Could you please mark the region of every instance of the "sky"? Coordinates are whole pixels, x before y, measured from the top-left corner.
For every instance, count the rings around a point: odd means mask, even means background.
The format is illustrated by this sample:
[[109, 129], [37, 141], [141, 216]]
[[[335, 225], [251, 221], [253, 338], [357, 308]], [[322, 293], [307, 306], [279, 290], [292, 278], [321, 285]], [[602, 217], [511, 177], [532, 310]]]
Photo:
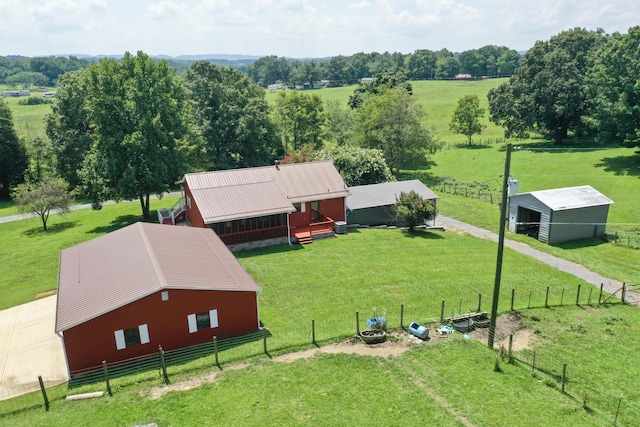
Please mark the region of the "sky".
[[525, 52], [539, 40], [547, 40], [564, 30], [578, 27], [594, 30], [601, 28], [607, 33], [626, 33], [629, 28], [640, 24], [640, 0], [372, 0], [52, 0], [0, 0], [0, 55], [46, 56], [51, 55], [121, 55], [127, 52], [174, 56], [184, 55], [229, 54], [260, 56], [274, 55], [292, 58], [319, 58], [363, 52], [392, 52], [411, 53], [418, 49], [438, 50], [446, 48], [455, 53], [494, 44]]

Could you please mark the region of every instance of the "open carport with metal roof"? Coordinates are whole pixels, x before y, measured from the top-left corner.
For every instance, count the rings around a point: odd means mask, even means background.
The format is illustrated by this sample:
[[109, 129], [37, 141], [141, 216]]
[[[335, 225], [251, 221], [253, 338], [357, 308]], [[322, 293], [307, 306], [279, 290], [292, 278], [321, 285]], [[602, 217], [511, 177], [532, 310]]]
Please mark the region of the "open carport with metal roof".
[[419, 194], [423, 199], [432, 201], [434, 205], [438, 196], [419, 180], [409, 180], [405, 181], [398, 181], [376, 184], [349, 187], [350, 193], [347, 197], [346, 201], [347, 207], [347, 225], [354, 226], [393, 225], [399, 225], [393, 207], [396, 202], [396, 198], [403, 192], [407, 193], [413, 191]]
[[589, 185], [544, 190], [518, 194], [509, 197], [509, 232], [527, 234], [545, 243], [554, 244], [577, 239], [604, 236], [610, 206], [614, 202]]

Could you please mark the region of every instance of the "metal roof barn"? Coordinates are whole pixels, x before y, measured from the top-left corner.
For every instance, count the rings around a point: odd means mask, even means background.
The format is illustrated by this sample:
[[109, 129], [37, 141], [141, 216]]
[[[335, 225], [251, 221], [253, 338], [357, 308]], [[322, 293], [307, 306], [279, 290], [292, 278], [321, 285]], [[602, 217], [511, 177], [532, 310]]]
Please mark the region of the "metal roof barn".
[[[102, 360], [113, 362], [156, 352], [159, 345], [168, 350], [208, 341], [214, 335], [225, 337], [257, 330], [259, 326], [257, 296], [261, 289], [244, 269], [225, 245], [210, 229], [171, 226], [145, 223], [137, 223], [61, 251], [60, 259], [55, 332], [62, 333], [70, 372], [86, 369], [100, 364]], [[197, 315], [203, 317], [212, 316], [209, 331], [192, 330], [190, 318]], [[137, 334], [135, 345], [125, 345], [124, 333]]]
[[554, 244], [583, 238], [600, 237], [604, 235], [608, 216], [609, 206], [614, 202], [589, 185], [536, 191], [512, 195], [509, 199], [509, 232], [527, 234], [545, 243]]

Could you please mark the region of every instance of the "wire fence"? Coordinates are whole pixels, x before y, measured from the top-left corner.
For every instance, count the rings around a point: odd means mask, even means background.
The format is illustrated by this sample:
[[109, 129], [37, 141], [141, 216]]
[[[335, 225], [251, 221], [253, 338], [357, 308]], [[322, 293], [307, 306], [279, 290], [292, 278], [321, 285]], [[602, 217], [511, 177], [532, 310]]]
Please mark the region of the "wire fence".
[[570, 397], [586, 411], [590, 413], [597, 409], [613, 425], [637, 425], [637, 419], [638, 403], [635, 396], [631, 399], [627, 398], [620, 392], [604, 387], [590, 380], [592, 376], [592, 369], [559, 357], [554, 353], [536, 347], [519, 351], [516, 357], [510, 351], [507, 357], [512, 364], [530, 372], [533, 377], [544, 384]]
[[[6, 415], [39, 408], [47, 411], [61, 404], [68, 396], [99, 391], [112, 395], [125, 388], [141, 384], [156, 387], [186, 379], [205, 373], [210, 374], [223, 366], [244, 363], [329, 344], [349, 338], [357, 338], [359, 331], [367, 329], [367, 318], [371, 317], [369, 311], [355, 311], [327, 319], [311, 319], [291, 325], [273, 325], [256, 332], [222, 340], [212, 337], [211, 341], [187, 348], [166, 351], [160, 348], [155, 353], [125, 363], [103, 364], [60, 385], [40, 382], [40, 387], [22, 386], [0, 393], [0, 419]], [[611, 294], [590, 285], [583, 287], [579, 284], [568, 288], [539, 290], [504, 290], [502, 312], [531, 308], [625, 303], [626, 286]], [[480, 293], [459, 300], [421, 301], [386, 309], [387, 328], [403, 331], [412, 322], [428, 325], [446, 324], [451, 317], [489, 309], [490, 301]], [[588, 375], [578, 375], [572, 365], [568, 377], [564, 378], [565, 391], [576, 399], [585, 399], [585, 407], [600, 409], [610, 414], [617, 395], [612, 391], [601, 393], [597, 384], [588, 382]], [[555, 388], [561, 388], [562, 363], [543, 350], [519, 353], [517, 357], [509, 353], [515, 363], [527, 369], [532, 368], [534, 373]], [[619, 410], [621, 420], [625, 418], [623, 398]]]

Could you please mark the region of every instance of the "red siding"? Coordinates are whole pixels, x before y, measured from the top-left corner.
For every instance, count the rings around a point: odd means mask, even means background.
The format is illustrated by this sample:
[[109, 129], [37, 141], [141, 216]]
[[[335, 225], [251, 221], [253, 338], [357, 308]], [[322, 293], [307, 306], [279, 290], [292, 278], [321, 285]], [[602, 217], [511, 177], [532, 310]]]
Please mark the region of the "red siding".
[[188, 186], [186, 182], [183, 184], [185, 195], [186, 212], [187, 218], [193, 227], [205, 228], [204, 221], [198, 207]]
[[[157, 352], [159, 345], [165, 350], [176, 349], [212, 340], [214, 335], [224, 338], [258, 330], [258, 318], [257, 295], [253, 292], [178, 290], [169, 290], [169, 300], [162, 301], [160, 291], [63, 332], [69, 370], [72, 374], [77, 371], [97, 367], [105, 360], [109, 363], [117, 362], [144, 355]], [[121, 350], [116, 349], [114, 330], [134, 328], [142, 324], [148, 324], [150, 343], [133, 345]], [[219, 326], [213, 329], [207, 328], [194, 333], [189, 333], [187, 315], [194, 313], [206, 312], [212, 309], [218, 309]]]
[[335, 199], [324, 200], [320, 202], [320, 211], [323, 216], [328, 217], [335, 221], [345, 221], [345, 198], [337, 198]]

